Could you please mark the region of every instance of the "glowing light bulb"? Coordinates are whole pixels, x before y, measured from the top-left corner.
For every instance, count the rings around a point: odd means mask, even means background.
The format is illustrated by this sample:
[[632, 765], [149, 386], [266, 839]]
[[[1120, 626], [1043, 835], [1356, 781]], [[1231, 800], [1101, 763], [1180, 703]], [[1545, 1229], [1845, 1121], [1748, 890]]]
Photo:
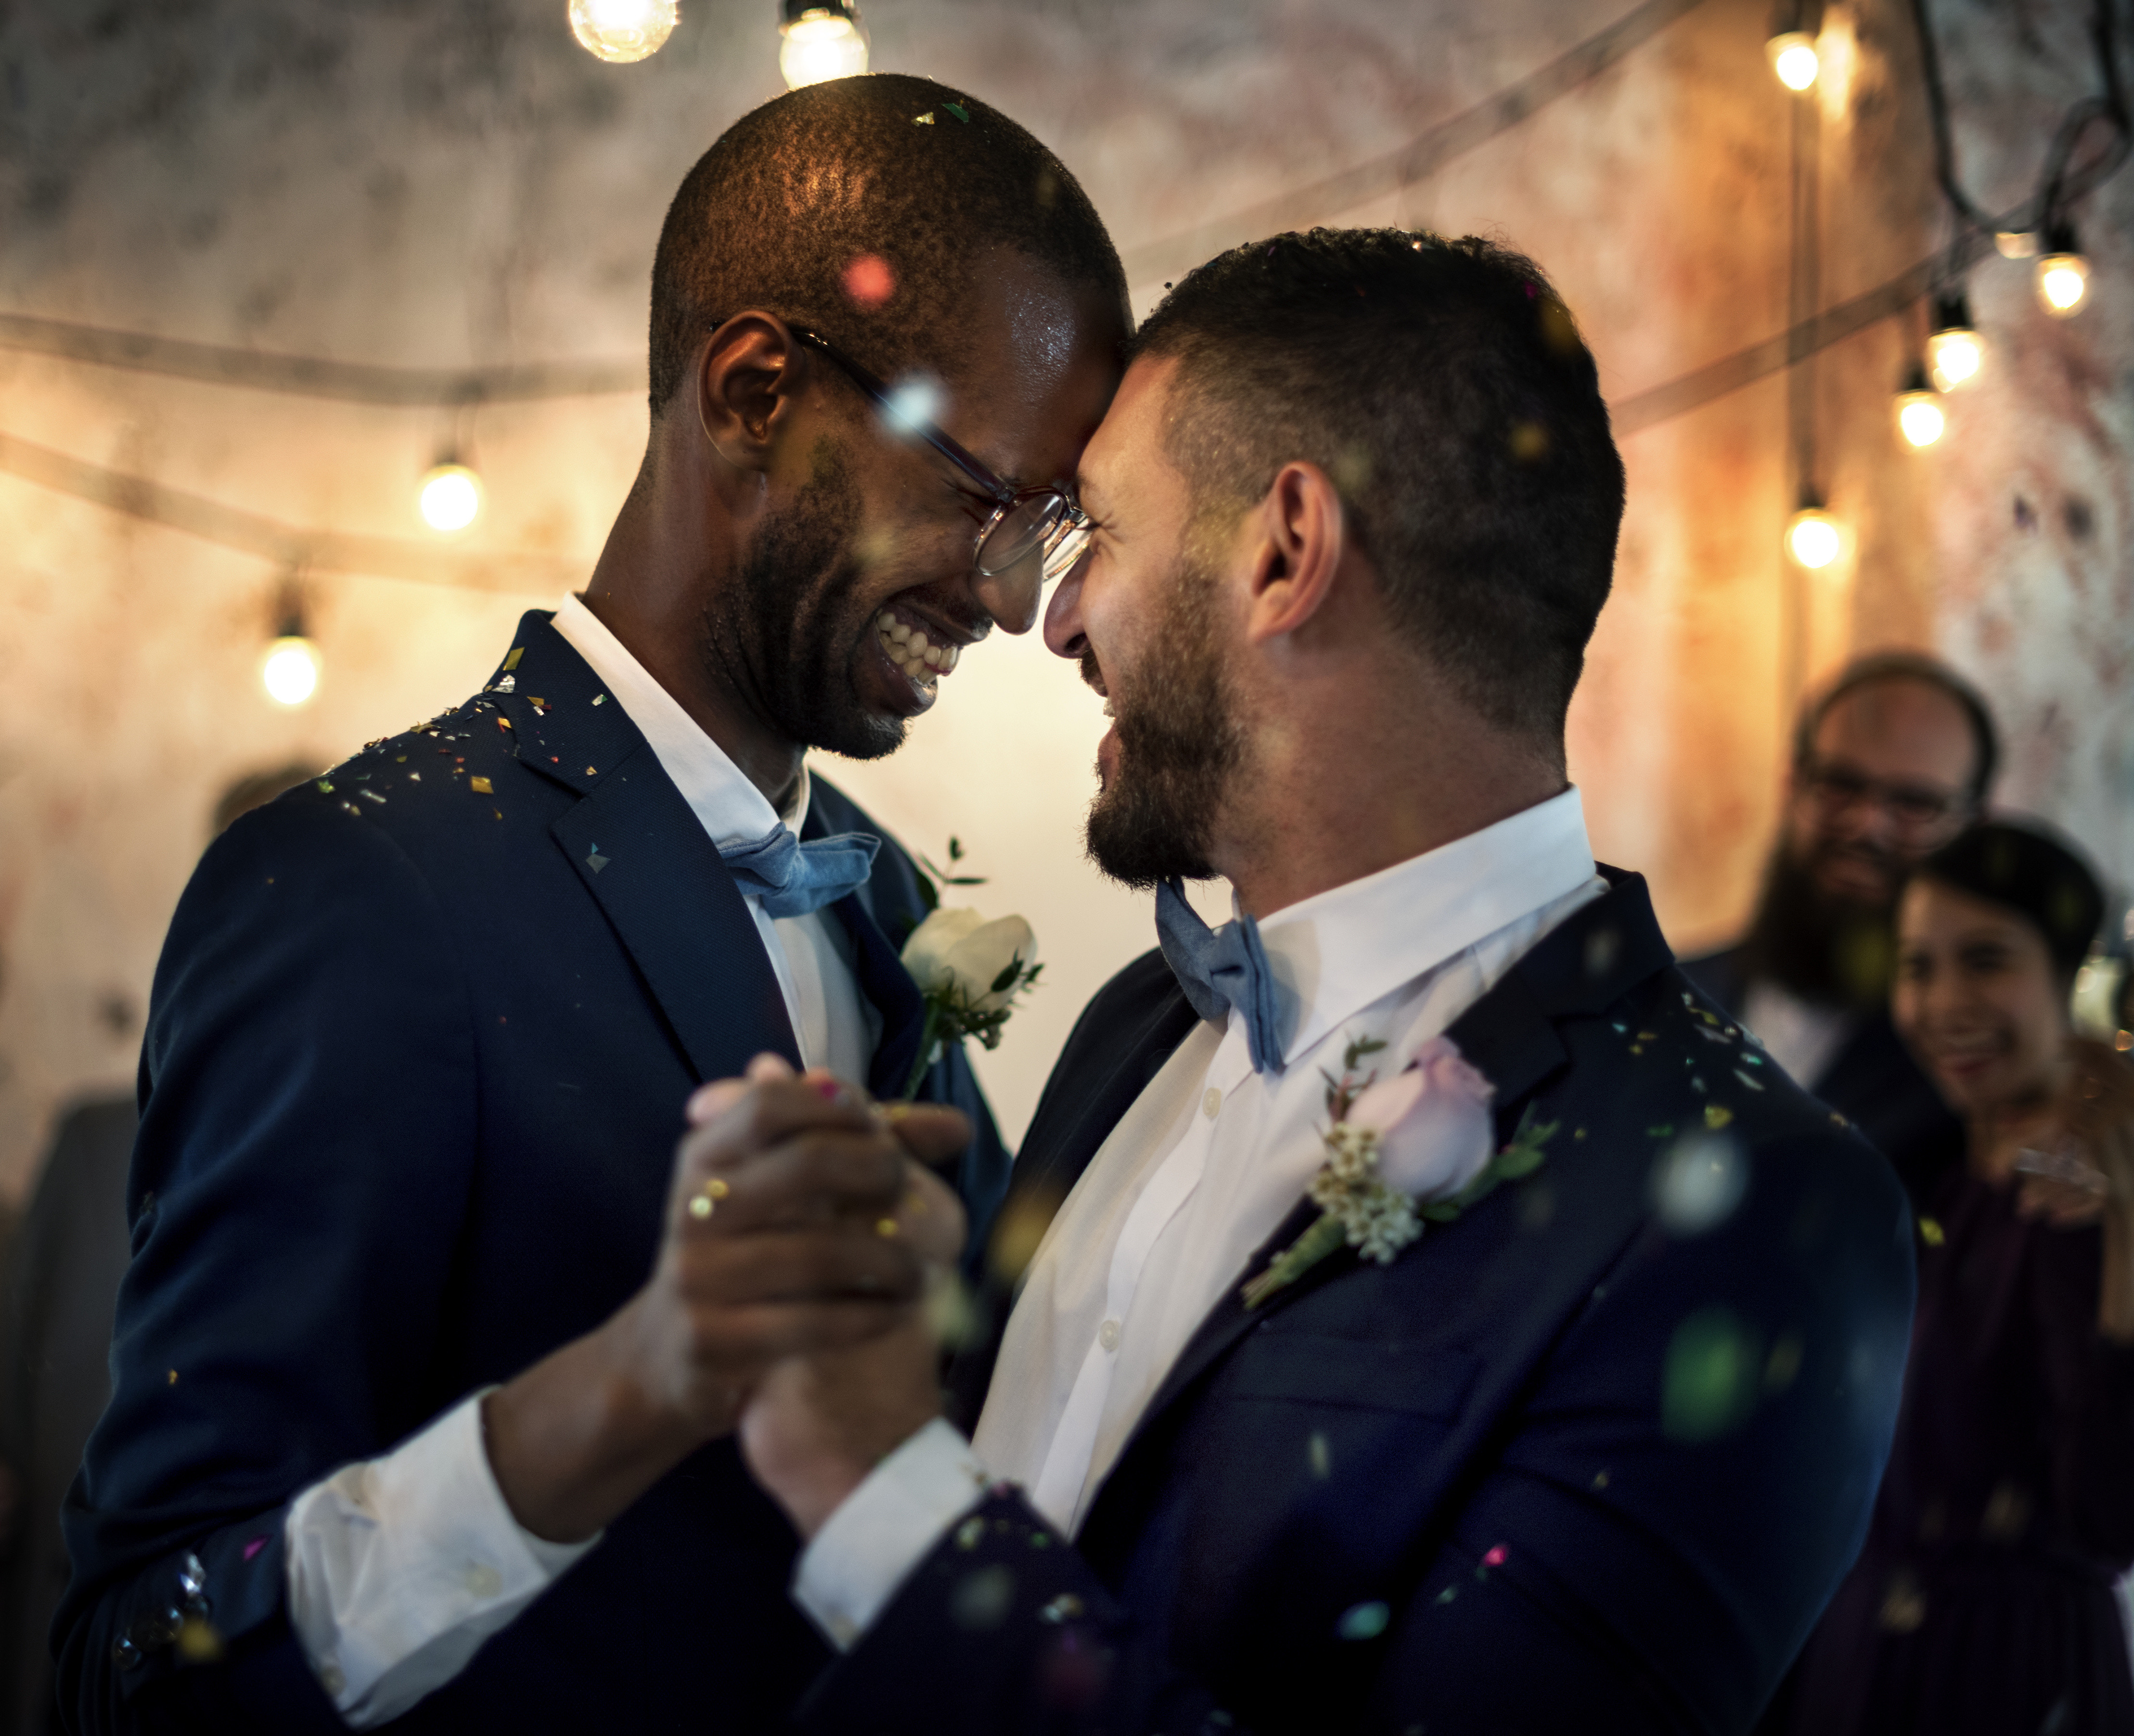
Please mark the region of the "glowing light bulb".
[[287, 634], [274, 640], [263, 657], [260, 672], [262, 682], [270, 699], [287, 708], [301, 707], [312, 698], [317, 688], [321, 665], [319, 653], [311, 640], [299, 634]]
[[1934, 327], [1926, 345], [1927, 367], [1935, 388], [1945, 392], [1968, 389], [1976, 384], [1985, 360], [1985, 345], [1972, 324], [1966, 297], [1959, 293], [1938, 297], [1934, 304]]
[[1904, 440], [1914, 449], [1922, 449], [1938, 441], [1946, 430], [1947, 417], [1932, 391], [1907, 391], [1898, 397], [1896, 414], [1899, 428]]
[[2090, 269], [2088, 261], [2080, 253], [2070, 251], [2050, 253], [2039, 259], [2035, 274], [2037, 294], [2045, 311], [2055, 317], [2068, 318], [2078, 311], [2085, 298]]
[[572, 31], [580, 45], [597, 58], [611, 63], [631, 63], [647, 58], [664, 45], [677, 24], [677, 0], [570, 0], [568, 16]]
[[1939, 441], [1946, 429], [1947, 417], [1929, 382], [1923, 367], [1914, 364], [1895, 400], [1895, 419], [1901, 438], [1911, 449], [1922, 449]]
[[785, 0], [781, 8], [780, 70], [789, 89], [864, 73], [868, 68], [868, 38], [857, 6], [849, 0]]
[[479, 476], [472, 469], [456, 462], [447, 461], [435, 465], [423, 475], [418, 486], [418, 504], [421, 517], [433, 529], [447, 534], [463, 530], [473, 523], [482, 509], [483, 493]]
[[1767, 50], [1774, 73], [1783, 84], [1795, 93], [1805, 92], [1815, 84], [1821, 68], [1814, 37], [1806, 31], [1793, 31], [1775, 35], [1767, 42]]
[[1823, 568], [1837, 559], [1842, 550], [1842, 538], [1837, 522], [1821, 507], [1808, 504], [1795, 513], [1789, 521], [1785, 538], [1787, 552], [1798, 564], [1810, 570]]

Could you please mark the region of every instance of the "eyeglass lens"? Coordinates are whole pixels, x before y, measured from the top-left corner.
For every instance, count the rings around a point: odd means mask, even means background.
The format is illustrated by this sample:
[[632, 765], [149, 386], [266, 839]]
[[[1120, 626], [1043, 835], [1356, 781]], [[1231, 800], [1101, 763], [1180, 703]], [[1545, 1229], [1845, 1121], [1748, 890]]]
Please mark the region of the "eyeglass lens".
[[1019, 499], [1004, 511], [982, 538], [976, 552], [976, 567], [981, 575], [994, 576], [1035, 555], [1042, 555], [1044, 580], [1048, 582], [1063, 576], [1079, 557], [1089, 538], [1089, 528], [1059, 492], [1048, 491]]

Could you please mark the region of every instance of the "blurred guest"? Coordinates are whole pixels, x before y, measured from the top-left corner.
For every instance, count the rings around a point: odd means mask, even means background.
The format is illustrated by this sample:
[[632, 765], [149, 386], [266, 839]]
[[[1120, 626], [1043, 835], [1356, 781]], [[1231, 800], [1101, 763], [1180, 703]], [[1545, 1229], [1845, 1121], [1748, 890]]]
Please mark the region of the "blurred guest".
[[1751, 1029], [1794, 1078], [1852, 1120], [1893, 1164], [1916, 1203], [1938, 1173], [1961, 1158], [1963, 1130], [1898, 1040], [1887, 1014], [1893, 911], [1906, 874], [1980, 813], [1998, 760], [1996, 731], [1985, 701], [1955, 672], [1923, 655], [1891, 652], [1856, 660], [1800, 718], [1780, 832], [1748, 933], [1736, 946], [1683, 964], [1690, 979]]
[[[138, 1119], [131, 1090], [79, 1102], [63, 1115], [31, 1196], [9, 1270], [0, 1325], [0, 1472], [13, 1499], [4, 1566], [0, 1569], [0, 1734], [38, 1736], [61, 1729], [54, 1694], [48, 1629], [70, 1572], [58, 1513], [89, 1434], [109, 1397], [108, 1362], [116, 1293], [129, 1256], [124, 1188]], [[316, 772], [316, 765], [294, 763], [243, 776], [221, 793], [212, 813], [212, 835]]]
[[2073, 1036], [2067, 1010], [2073, 977], [2096, 930], [2103, 904], [2096, 878], [2072, 851], [2039, 832], [2010, 824], [1977, 826], [1928, 860], [1902, 896], [1894, 1010], [1897, 1030], [1966, 1127], [1966, 1162], [1936, 1182], [1919, 1216], [1919, 1299], [1903, 1410], [1866, 1548], [1809, 1643], [1792, 1727], [1824, 1736], [1854, 1732], [2134, 1733], [2134, 1688], [2113, 1582], [2134, 1559], [2134, 1071], [2108, 1047]]

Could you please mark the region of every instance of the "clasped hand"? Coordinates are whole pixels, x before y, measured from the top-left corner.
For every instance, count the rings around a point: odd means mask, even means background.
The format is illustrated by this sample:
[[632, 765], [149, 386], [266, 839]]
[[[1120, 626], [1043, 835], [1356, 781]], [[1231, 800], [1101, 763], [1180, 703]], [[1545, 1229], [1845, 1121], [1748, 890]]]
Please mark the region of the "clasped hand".
[[957, 1197], [925, 1166], [958, 1155], [969, 1140], [968, 1121], [955, 1110], [929, 1105], [871, 1106], [862, 1092], [818, 1072], [795, 1078], [782, 1062], [766, 1055], [751, 1064], [747, 1079], [706, 1086], [688, 1106], [692, 1130], [682, 1147], [660, 1277], [668, 1273], [693, 1348], [673, 1364], [712, 1412], [736, 1409], [741, 1446], [751, 1471], [805, 1536], [810, 1536], [884, 1455], [939, 1414], [938, 1344], [925, 1304], [934, 1289], [951, 1283], [965, 1234], [965, 1217]]

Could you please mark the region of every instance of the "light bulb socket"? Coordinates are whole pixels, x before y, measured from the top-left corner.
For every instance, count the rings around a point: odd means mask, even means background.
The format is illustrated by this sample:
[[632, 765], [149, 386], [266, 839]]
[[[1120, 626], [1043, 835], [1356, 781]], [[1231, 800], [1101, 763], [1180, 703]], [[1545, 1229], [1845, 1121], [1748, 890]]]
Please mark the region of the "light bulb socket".
[[781, 31], [795, 24], [812, 19], [841, 17], [857, 28], [861, 23], [859, 10], [855, 0], [780, 0], [780, 26]]
[[1975, 330], [1966, 293], [1959, 291], [1953, 294], [1938, 295], [1934, 298], [1932, 330], [1934, 334], [1952, 330]]
[[1908, 369], [1899, 388], [1899, 396], [1930, 393], [1933, 389], [1923, 361], [1914, 360]]
[[278, 590], [273, 608], [274, 632], [274, 639], [309, 639], [310, 632], [301, 570], [292, 570], [285, 576]]
[[1813, 38], [1820, 33], [1824, 8], [1823, 0], [1778, 0], [1773, 8], [1768, 36], [1772, 38], [1801, 33]]
[[2076, 229], [2071, 221], [2063, 218], [2050, 222], [2044, 229], [2044, 244], [2040, 251], [2044, 255], [2079, 254], [2081, 251]]

